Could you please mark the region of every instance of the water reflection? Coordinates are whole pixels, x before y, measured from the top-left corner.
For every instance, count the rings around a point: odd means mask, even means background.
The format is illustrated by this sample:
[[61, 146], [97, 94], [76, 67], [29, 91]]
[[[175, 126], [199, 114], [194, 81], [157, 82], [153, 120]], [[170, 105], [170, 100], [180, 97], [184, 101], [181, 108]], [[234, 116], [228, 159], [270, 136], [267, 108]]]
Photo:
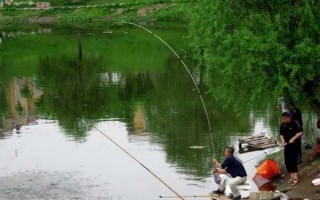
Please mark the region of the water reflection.
[[11, 133], [13, 129], [19, 134], [21, 126], [22, 126], [34, 123], [37, 118], [35, 111], [35, 107], [34, 100], [38, 98], [41, 94], [41, 91], [34, 87], [32, 78], [21, 78], [23, 79], [15, 78], [9, 80], [3, 76], [0, 79], [2, 83], [1, 85], [0, 94], [1, 95], [0, 100], [0, 123], [0, 132], [3, 137], [5, 136], [4, 133]]
[[[129, 124], [128, 130], [134, 134], [141, 133], [147, 131], [157, 135], [166, 140], [155, 140], [166, 146], [169, 163], [176, 163], [189, 169], [198, 168], [197, 174], [204, 176], [208, 171], [209, 166], [203, 165], [204, 161], [208, 164], [209, 147], [203, 150], [195, 151], [188, 147], [194, 145], [201, 145], [208, 146], [210, 138], [207, 131], [208, 127], [206, 122], [203, 108], [196, 93], [191, 90], [192, 84], [187, 75], [178, 75], [181, 71], [177, 61], [169, 57], [164, 73], [153, 73], [141, 72], [137, 73], [125, 72], [119, 73], [105, 72], [98, 67], [104, 57], [99, 55], [99, 59], [91, 59], [85, 58], [80, 62], [75, 58], [68, 58], [64, 57], [52, 58], [47, 57], [40, 62], [38, 73], [38, 86], [42, 88], [43, 94], [37, 104], [39, 112], [56, 118], [67, 133], [79, 139], [84, 138], [89, 130], [89, 126], [103, 119], [118, 118]], [[185, 162], [190, 164], [184, 166]]]
[[[209, 117], [212, 123], [214, 141], [211, 142], [206, 116], [198, 95], [190, 78], [174, 55], [160, 43], [152, 38], [147, 37], [144, 33], [129, 29], [130, 30], [116, 30], [107, 35], [95, 33], [88, 35], [83, 32], [80, 40], [76, 31], [69, 33], [59, 33], [31, 36], [27, 35], [16, 36], [15, 40], [5, 39], [0, 50], [0, 67], [10, 68], [11, 73], [0, 73], [0, 137], [6, 138], [1, 143], [0, 148], [9, 149], [6, 153], [0, 154], [5, 160], [13, 159], [13, 164], [4, 164], [0, 166], [5, 175], [17, 172], [22, 173], [26, 170], [61, 171], [74, 172], [80, 169], [79, 178], [72, 176], [75, 181], [85, 185], [85, 180], [89, 180], [89, 187], [82, 187], [89, 190], [93, 188], [105, 198], [104, 186], [113, 197], [119, 195], [125, 186], [128, 193], [136, 197], [120, 196], [125, 199], [154, 199], [159, 191], [159, 186], [150, 189], [144, 198], [137, 194], [146, 191], [145, 185], [155, 185], [138, 167], [106, 141], [93, 126], [104, 133], [109, 135], [153, 169], [184, 192], [194, 190], [207, 192], [213, 189], [212, 178], [210, 172], [212, 151], [217, 157], [221, 157], [225, 147], [236, 142], [238, 137], [254, 133], [265, 132], [276, 135], [279, 123], [278, 112], [275, 107], [264, 107], [254, 111], [245, 106], [237, 114], [227, 109], [223, 109], [225, 104], [205, 95], [204, 100], [207, 106]], [[186, 49], [182, 32], [161, 30], [171, 45]], [[192, 74], [198, 75], [197, 79], [202, 92], [206, 89], [198, 71], [191, 69]], [[16, 58], [21, 48], [24, 43], [29, 51]], [[246, 160], [257, 155], [257, 151], [247, 155], [242, 155], [241, 159]], [[142, 185], [136, 184], [132, 189], [126, 185], [136, 183], [137, 180], [143, 181]], [[254, 161], [248, 163], [250, 171], [254, 171]], [[98, 177], [99, 186], [95, 187], [93, 177]], [[64, 175], [57, 175], [53, 182], [60, 180]], [[129, 169], [121, 166], [130, 166], [131, 173], [124, 173]], [[28, 148], [28, 144], [42, 149]], [[247, 101], [242, 95], [240, 101]], [[12, 73], [22, 77], [12, 77]], [[27, 162], [31, 158], [34, 163]], [[28, 163], [20, 170], [24, 163]], [[22, 140], [23, 144], [17, 145]]]
[[[90, 126], [104, 120], [113, 119], [118, 119], [128, 124], [128, 130], [130, 134], [139, 134], [147, 132], [155, 136], [151, 138], [152, 142], [162, 144], [168, 156], [168, 162], [177, 164], [188, 173], [193, 173], [198, 176], [207, 176], [211, 166], [211, 154], [222, 155], [223, 149], [231, 143], [229, 135], [247, 135], [253, 125], [246, 111], [237, 115], [223, 109], [224, 102], [217, 102], [206, 96], [205, 100], [213, 126], [214, 141], [211, 141], [205, 114], [198, 95], [190, 78], [174, 55], [160, 43], [134, 30], [126, 30], [129, 34], [123, 35], [123, 30], [117, 30], [115, 33], [107, 36], [99, 34], [59, 34], [55, 35], [35, 36], [43, 42], [43, 46], [50, 47], [56, 54], [41, 52], [36, 51], [44, 47], [30, 46], [30, 50], [35, 55], [39, 62], [28, 62], [31, 71], [36, 66], [33, 86], [40, 88], [41, 94], [36, 100], [37, 112], [40, 116], [57, 120], [65, 133], [73, 137], [77, 140], [82, 141], [91, 129]], [[13, 63], [6, 59], [6, 64], [18, 69], [17, 65], [20, 61]], [[179, 41], [174, 33], [168, 39], [172, 41]], [[35, 38], [22, 37], [22, 40], [31, 40], [30, 45]], [[201, 146], [206, 147], [200, 149], [188, 148], [192, 146]], [[200, 77], [195, 77], [199, 84], [203, 82]], [[192, 74], [198, 75], [202, 74], [191, 69]], [[200, 84], [201, 90], [205, 91], [204, 85]], [[12, 51], [16, 50], [13, 42]], [[50, 41], [56, 41], [54, 46]], [[27, 96], [29, 90], [24, 90]], [[68, 49], [63, 48], [68, 44]], [[226, 125], [229, 121], [231, 125]]]
[[146, 121], [144, 113], [144, 109], [143, 105], [137, 105], [135, 111], [134, 110], [133, 125], [133, 133], [138, 134], [144, 133], [145, 132], [147, 127], [146, 126]]
[[97, 122], [99, 118], [103, 118], [105, 114], [104, 107], [107, 107], [107, 94], [99, 87], [100, 83], [99, 76], [101, 69], [101, 61], [100, 57], [93, 57], [89, 59], [80, 60], [80, 58], [76, 56], [59, 56], [57, 57], [51, 57], [41, 58], [37, 74], [38, 80], [37, 84], [43, 92], [43, 94], [37, 103], [39, 112], [53, 117], [58, 119], [60, 124], [68, 134], [72, 135], [76, 138], [85, 137], [89, 129], [89, 124]]
[[[4, 73], [0, 73], [0, 137], [3, 137], [4, 127], [5, 114], [7, 111], [8, 107], [6, 97], [6, 93], [7, 81], [4, 75]], [[2, 70], [3, 71], [1, 67], [0, 66], [0, 70]]]

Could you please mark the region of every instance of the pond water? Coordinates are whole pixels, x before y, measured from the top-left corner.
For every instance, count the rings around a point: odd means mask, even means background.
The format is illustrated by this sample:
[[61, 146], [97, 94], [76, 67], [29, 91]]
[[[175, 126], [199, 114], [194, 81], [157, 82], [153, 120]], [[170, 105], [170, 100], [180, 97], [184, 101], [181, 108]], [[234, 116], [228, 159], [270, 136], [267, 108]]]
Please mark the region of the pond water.
[[[239, 137], [263, 132], [278, 139], [279, 111], [273, 101], [268, 108], [252, 109], [236, 114], [231, 109], [223, 110], [223, 102], [217, 102], [211, 97], [204, 94], [204, 101], [208, 111], [209, 125], [205, 111], [193, 82], [180, 61], [160, 40], [153, 35], [137, 27], [110, 27], [104, 30], [59, 30], [47, 28], [32, 30], [3, 32], [0, 44], [0, 161], [0, 189], [1, 199], [104, 199], [149, 200], [174, 195], [173, 190], [182, 196], [205, 195], [217, 187], [210, 172], [212, 155], [221, 160], [225, 146], [235, 145]], [[181, 29], [152, 27], [152, 30], [175, 49], [191, 71], [201, 91], [205, 91], [205, 87], [198, 71], [193, 69], [195, 64], [188, 56], [188, 43], [185, 30]], [[257, 161], [270, 151], [260, 151], [237, 155], [243, 160], [250, 178], [254, 174]], [[308, 111], [303, 113], [307, 124], [314, 124], [315, 117]], [[313, 125], [305, 128], [314, 134]], [[212, 133], [208, 130], [211, 124]]]

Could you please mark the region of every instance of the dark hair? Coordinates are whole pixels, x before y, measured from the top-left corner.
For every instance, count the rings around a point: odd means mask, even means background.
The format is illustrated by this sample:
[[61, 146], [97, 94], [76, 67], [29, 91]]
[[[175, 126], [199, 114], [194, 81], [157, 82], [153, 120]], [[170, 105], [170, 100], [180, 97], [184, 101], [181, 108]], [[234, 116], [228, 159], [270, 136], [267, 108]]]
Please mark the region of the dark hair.
[[234, 148], [232, 147], [228, 147], [226, 148], [228, 152], [232, 155], [234, 154]]
[[281, 117], [290, 117], [290, 114], [287, 112], [283, 112], [281, 115]]

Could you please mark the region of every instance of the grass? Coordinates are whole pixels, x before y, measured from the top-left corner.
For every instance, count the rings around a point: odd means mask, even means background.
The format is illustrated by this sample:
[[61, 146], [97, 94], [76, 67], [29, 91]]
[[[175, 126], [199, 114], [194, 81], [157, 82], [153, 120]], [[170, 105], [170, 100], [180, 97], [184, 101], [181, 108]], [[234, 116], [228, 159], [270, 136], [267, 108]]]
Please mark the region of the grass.
[[[35, 6], [36, 1], [37, 2], [50, 2], [51, 6], [76, 6], [85, 5], [83, 6], [92, 5], [112, 5], [116, 6], [135, 5], [140, 5], [144, 4], [144, 5], [148, 4], [163, 3], [178, 3], [189, 2], [189, 0], [142, 0], [138, 1], [134, 0], [110, 0], [106, 1], [98, 0], [73, 0], [75, 1], [67, 0], [33, 0], [31, 5]], [[6, 7], [10, 7], [14, 8], [16, 6], [15, 5], [19, 4], [18, 8], [19, 7], [30, 7], [29, 3], [27, 3], [31, 1], [29, 0], [21, 0], [19, 1], [15, 1], [15, 4]]]
[[[186, 22], [187, 17], [185, 12], [188, 0], [140, 0], [142, 1], [124, 0], [100, 1], [101, 0], [83, 1], [77, 2], [77, 6], [62, 6], [70, 3], [71, 1], [59, 0], [57, 1], [51, 1], [53, 5], [58, 7], [51, 7], [50, 9], [36, 10], [26, 10], [9, 7], [0, 10], [0, 28], [15, 26], [21, 24], [51, 24], [68, 27], [71, 26], [91, 26], [95, 24], [99, 25], [102, 22], [109, 22], [122, 20], [133, 21], [141, 20], [146, 21], [173, 21]], [[141, 9], [152, 8], [153, 5], [160, 5], [158, 4], [166, 5], [161, 7], [161, 9], [150, 9], [146, 16], [139, 15], [138, 10]], [[47, 22], [43, 22], [40, 20], [34, 20], [40, 17], [48, 17], [52, 19]], [[100, 7], [85, 7], [85, 5], [100, 5]]]

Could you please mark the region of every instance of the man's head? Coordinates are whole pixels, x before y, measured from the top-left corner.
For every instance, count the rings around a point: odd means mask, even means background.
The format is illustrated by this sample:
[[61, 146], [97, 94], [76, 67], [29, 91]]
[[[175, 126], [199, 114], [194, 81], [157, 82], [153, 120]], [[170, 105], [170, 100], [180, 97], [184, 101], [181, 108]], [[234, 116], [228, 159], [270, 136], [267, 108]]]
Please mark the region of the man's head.
[[225, 150], [224, 154], [226, 158], [227, 157], [232, 156], [234, 153], [234, 148], [232, 147], [227, 147]]
[[287, 124], [291, 122], [291, 118], [289, 114], [287, 112], [283, 112], [285, 113], [282, 113], [281, 118], [282, 123], [283, 123]]

